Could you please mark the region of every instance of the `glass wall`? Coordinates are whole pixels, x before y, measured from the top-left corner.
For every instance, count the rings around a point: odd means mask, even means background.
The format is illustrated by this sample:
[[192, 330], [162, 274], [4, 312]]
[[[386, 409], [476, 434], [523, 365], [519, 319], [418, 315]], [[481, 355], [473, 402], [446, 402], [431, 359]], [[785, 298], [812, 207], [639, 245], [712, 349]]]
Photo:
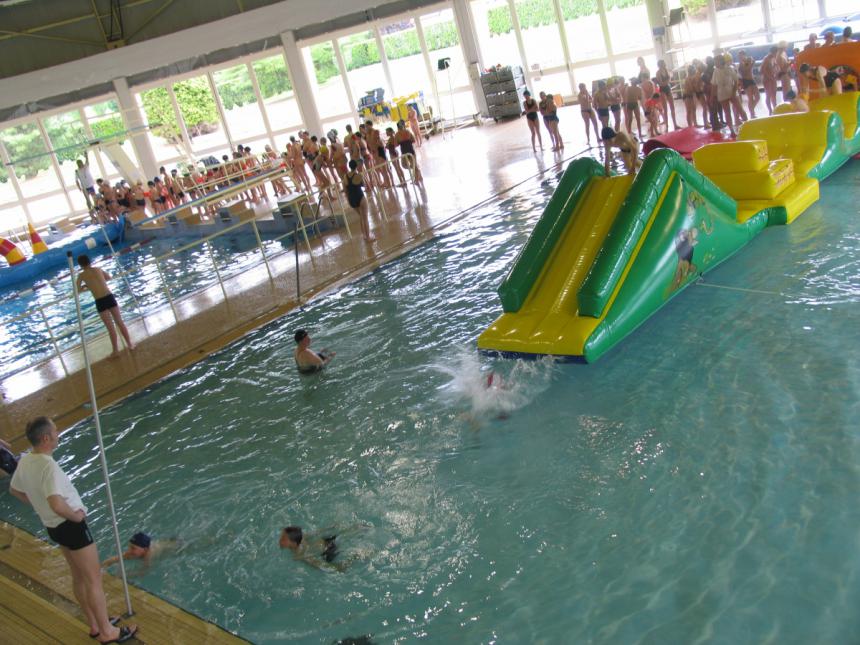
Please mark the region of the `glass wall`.
[[[770, 3], [771, 23], [775, 29], [789, 29], [793, 27], [800, 27], [820, 17], [818, 4], [818, 0], [766, 0]], [[855, 3], [855, 10], [860, 11], [860, 3]], [[818, 31], [818, 27], [809, 31]]]
[[136, 93], [135, 97], [148, 126], [146, 134], [156, 160], [161, 164], [172, 162], [183, 158], [180, 145], [183, 140], [183, 135], [177, 119], [171, 95], [165, 87], [156, 87]]
[[414, 19], [410, 17], [399, 22], [386, 25], [380, 28], [384, 49], [392, 79], [394, 96], [406, 96], [420, 90], [428, 99], [433, 96], [432, 88], [427, 69], [427, 63], [422, 51]]
[[631, 52], [647, 50], [653, 50], [653, 39], [646, 7], [645, 0], [605, 0], [606, 14], [612, 50], [615, 55]]
[[602, 30], [602, 24], [596, 0], [560, 0], [560, 6], [563, 18], [568, 47], [572, 63], [576, 64], [582, 61], [596, 60], [605, 57], [607, 52]]
[[299, 129], [302, 123], [302, 119], [294, 93], [284, 57], [281, 53], [251, 63], [257, 81], [271, 129], [275, 132], [291, 129]]
[[[436, 91], [438, 99], [437, 107], [440, 115], [449, 118], [475, 113], [475, 103], [469, 79], [467, 67], [460, 43], [459, 36], [452, 9], [443, 10], [425, 14], [419, 18], [429, 56], [436, 75]], [[438, 70], [441, 59], [448, 59], [448, 69]]]
[[321, 119], [348, 114], [356, 109], [350, 103], [345, 84], [340, 72], [332, 41], [326, 41], [302, 48], [302, 54], [305, 61], [306, 68], [310, 73], [313, 96]]
[[571, 95], [570, 76], [567, 72], [565, 56], [553, 0], [517, 0], [514, 4], [520, 27], [529, 68], [527, 75], [535, 91], [566, 96]]
[[473, 0], [471, 7], [476, 34], [484, 66], [493, 67], [500, 65], [523, 66], [516, 34], [514, 30], [510, 7], [507, 0]]
[[206, 75], [201, 75], [174, 84], [173, 89], [186, 130], [190, 138], [191, 148], [195, 154], [225, 152], [231, 147], [229, 143], [219, 117], [218, 110], [210, 88], [209, 81]]
[[265, 134], [265, 126], [260, 108], [247, 65], [241, 64], [214, 72], [212, 76], [221, 101], [224, 117], [232, 138], [236, 144]]
[[385, 99], [390, 99], [392, 95], [381, 60], [380, 51], [373, 31], [366, 31], [338, 39], [338, 43], [347, 72], [347, 76], [354, 101], [358, 104], [361, 98], [377, 89], [383, 89]]
[[764, 24], [764, 18], [760, 0], [741, 0], [737, 3], [721, 2], [716, 4], [716, 11], [717, 29], [721, 45], [728, 45], [741, 42], [763, 42], [765, 37]]

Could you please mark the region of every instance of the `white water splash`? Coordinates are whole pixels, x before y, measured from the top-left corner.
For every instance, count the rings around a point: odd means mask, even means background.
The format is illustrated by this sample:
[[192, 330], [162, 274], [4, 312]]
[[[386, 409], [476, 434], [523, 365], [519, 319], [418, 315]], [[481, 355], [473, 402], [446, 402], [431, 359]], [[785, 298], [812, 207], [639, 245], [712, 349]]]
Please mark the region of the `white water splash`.
[[555, 363], [550, 359], [526, 360], [497, 360], [481, 359], [472, 348], [463, 348], [449, 361], [432, 365], [432, 368], [450, 377], [449, 381], [441, 387], [442, 396], [454, 402], [465, 402], [474, 417], [482, 417], [509, 413], [526, 406], [550, 385]]

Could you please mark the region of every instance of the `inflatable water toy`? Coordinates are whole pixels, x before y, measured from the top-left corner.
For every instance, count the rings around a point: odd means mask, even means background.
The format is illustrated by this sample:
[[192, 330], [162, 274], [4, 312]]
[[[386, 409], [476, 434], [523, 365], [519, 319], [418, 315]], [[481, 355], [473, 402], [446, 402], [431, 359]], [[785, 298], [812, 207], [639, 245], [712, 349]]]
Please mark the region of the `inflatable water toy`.
[[477, 338], [479, 351], [511, 356], [550, 355], [565, 359], [593, 362], [639, 326], [691, 282], [735, 253], [768, 225], [788, 224], [819, 198], [818, 185], [860, 150], [860, 94], [854, 92], [813, 101], [810, 112], [779, 115], [745, 122], [736, 141], [706, 145], [692, 153], [695, 167], [671, 149], [657, 149], [646, 157], [638, 176], [606, 176], [603, 167], [590, 157], [573, 161], [567, 168], [527, 242], [498, 290], [504, 313]]
[[12, 267], [20, 264], [26, 261], [27, 258], [15, 244], [6, 238], [0, 238], [0, 253], [6, 260], [9, 266]]
[[4, 288], [21, 282], [37, 280], [45, 272], [58, 266], [62, 266], [67, 263], [66, 254], [69, 250], [75, 256], [106, 245], [109, 238], [111, 243], [123, 241], [125, 225], [125, 216], [121, 215], [118, 221], [109, 223], [102, 226], [88, 226], [69, 234], [61, 239], [58, 244], [38, 254], [7, 267], [0, 268], [0, 288]]
[[31, 223], [28, 222], [28, 232], [30, 239], [32, 252], [34, 256], [48, 251], [48, 247], [42, 239]]
[[679, 152], [687, 161], [691, 160], [694, 151], [708, 144], [731, 140], [720, 131], [715, 132], [701, 127], [687, 127], [650, 138], [644, 142], [642, 148], [644, 154], [646, 155], [658, 148], [669, 148]]

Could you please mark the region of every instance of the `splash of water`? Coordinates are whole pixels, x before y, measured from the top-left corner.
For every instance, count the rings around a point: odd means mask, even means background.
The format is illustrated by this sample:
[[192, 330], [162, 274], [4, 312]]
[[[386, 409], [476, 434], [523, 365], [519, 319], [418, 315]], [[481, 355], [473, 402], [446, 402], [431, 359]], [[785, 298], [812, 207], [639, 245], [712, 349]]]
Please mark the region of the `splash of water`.
[[442, 396], [454, 403], [465, 403], [473, 416], [480, 417], [511, 413], [526, 406], [550, 386], [555, 364], [550, 358], [530, 361], [518, 360], [483, 360], [470, 348], [461, 348], [451, 360], [434, 364], [432, 368], [450, 378], [440, 389]]

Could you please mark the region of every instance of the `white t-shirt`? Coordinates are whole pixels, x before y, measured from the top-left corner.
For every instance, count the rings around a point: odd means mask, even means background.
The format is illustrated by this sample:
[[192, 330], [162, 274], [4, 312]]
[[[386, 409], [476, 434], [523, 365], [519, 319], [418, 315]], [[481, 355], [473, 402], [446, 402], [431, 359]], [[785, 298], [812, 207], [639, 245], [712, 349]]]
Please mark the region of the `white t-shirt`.
[[81, 185], [84, 189], [94, 187], [95, 183], [89, 168], [89, 164], [85, 164], [82, 168], [76, 168], [75, 173], [77, 179]]
[[11, 487], [26, 494], [39, 517], [44, 525], [49, 528], [54, 528], [67, 520], [53, 511], [48, 504], [48, 497], [52, 495], [60, 495], [73, 510], [83, 510], [86, 514], [86, 508], [83, 504], [78, 493], [67, 476], [51, 456], [39, 453], [28, 453], [21, 457], [16, 470], [10, 483]]
[[737, 88], [738, 78], [737, 72], [729, 66], [715, 68], [713, 76], [713, 81], [717, 90], [717, 97], [718, 101], [722, 101], [729, 100], [733, 95]]

